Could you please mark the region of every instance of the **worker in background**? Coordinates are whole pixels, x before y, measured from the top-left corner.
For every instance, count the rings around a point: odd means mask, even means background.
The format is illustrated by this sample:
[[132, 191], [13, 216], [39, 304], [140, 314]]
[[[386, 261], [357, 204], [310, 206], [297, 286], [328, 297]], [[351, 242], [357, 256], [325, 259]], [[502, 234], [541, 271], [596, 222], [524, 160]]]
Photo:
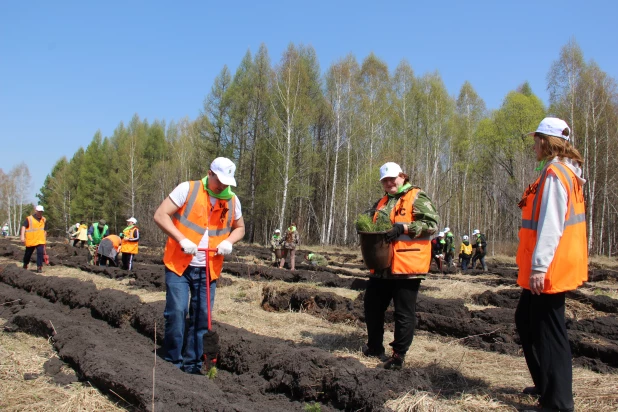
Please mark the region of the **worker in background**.
[[444, 237], [445, 242], [445, 246], [444, 253], [445, 257], [446, 267], [447, 268], [454, 266], [454, 254], [455, 250], [454, 241], [454, 236], [449, 227], [444, 228], [445, 239]]
[[102, 239], [97, 250], [98, 258], [98, 266], [111, 266], [115, 267], [118, 266], [118, 253], [120, 252], [121, 240], [120, 236], [111, 234]]
[[446, 243], [444, 239], [444, 232], [439, 232], [436, 238], [431, 240], [431, 250], [432, 256], [438, 270], [442, 272], [444, 271], [443, 265], [445, 249]]
[[44, 259], [46, 239], [46, 220], [43, 216], [44, 208], [42, 205], [37, 205], [34, 213], [26, 218], [22, 224], [21, 231], [21, 242], [25, 244], [25, 251], [23, 261], [23, 268], [27, 270], [32, 254], [36, 248], [37, 254], [37, 273], [41, 273]]
[[290, 257], [290, 270], [295, 270], [295, 253], [296, 249], [300, 242], [300, 237], [296, 227], [296, 223], [293, 221], [286, 231], [283, 247], [285, 252], [281, 259], [279, 268], [283, 268], [286, 260], [286, 255]]
[[305, 259], [313, 266], [326, 266], [329, 264], [328, 263], [327, 259], [323, 256], [319, 254], [315, 253], [310, 253], [305, 256]]
[[283, 240], [280, 229], [276, 229], [270, 241], [272, 256], [271, 262], [274, 263], [278, 263], [278, 260], [276, 254], [276, 250], [282, 250], [282, 246]]
[[4, 223], [2, 227], [2, 236], [6, 238], [9, 234], [9, 227], [8, 222], [6, 223]]
[[109, 228], [104, 219], [101, 219], [97, 222], [93, 223], [87, 232], [89, 254], [90, 252], [89, 261], [92, 264], [94, 264], [94, 258], [96, 254], [97, 247], [103, 238], [109, 235]]
[[473, 232], [472, 236], [474, 252], [471, 263], [471, 269], [475, 269], [476, 264], [477, 260], [481, 263], [483, 271], [487, 271], [488, 269], [485, 260], [487, 243], [485, 235], [481, 233], [477, 228]]
[[122, 255], [122, 265], [124, 270], [132, 270], [133, 266], [134, 256], [138, 253], [139, 231], [136, 225], [137, 221], [134, 217], [127, 218], [127, 227], [123, 231], [120, 237], [122, 239], [120, 251]]
[[472, 250], [473, 248], [469, 241], [469, 236], [464, 234], [462, 242], [460, 246], [459, 259], [460, 266], [462, 271], [467, 270], [470, 260], [472, 256]]

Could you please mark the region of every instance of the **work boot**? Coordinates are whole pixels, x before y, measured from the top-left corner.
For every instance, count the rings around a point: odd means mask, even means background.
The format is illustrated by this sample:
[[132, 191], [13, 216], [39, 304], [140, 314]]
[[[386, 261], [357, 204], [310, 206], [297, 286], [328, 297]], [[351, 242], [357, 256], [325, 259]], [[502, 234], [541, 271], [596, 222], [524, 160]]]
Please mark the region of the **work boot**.
[[405, 359], [405, 355], [401, 355], [393, 351], [393, 353], [385, 362], [380, 365], [381, 368], [395, 370], [401, 370]]
[[486, 264], [484, 265], [483, 266], [483, 271], [486, 272], [488, 271], [488, 268]]
[[28, 264], [23, 264], [23, 269], [28, 269]]
[[377, 358], [382, 362], [386, 362], [389, 358], [385, 353], [384, 348], [380, 351], [376, 351], [372, 350], [367, 346], [369, 345], [363, 345], [362, 350], [363, 355], [367, 357], [373, 357]]
[[35, 272], [39, 273], [42, 273], [42, 267], [38, 266], [40, 267], [37, 267], [37, 271]]

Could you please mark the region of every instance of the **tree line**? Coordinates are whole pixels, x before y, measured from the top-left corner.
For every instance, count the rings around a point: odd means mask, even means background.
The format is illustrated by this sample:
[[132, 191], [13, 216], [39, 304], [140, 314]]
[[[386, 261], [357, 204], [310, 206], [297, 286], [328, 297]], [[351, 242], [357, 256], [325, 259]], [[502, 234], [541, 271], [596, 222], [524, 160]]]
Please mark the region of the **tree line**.
[[60, 234], [77, 220], [92, 222], [104, 217], [116, 232], [123, 229], [126, 217], [136, 216], [143, 239], [162, 244], [164, 236], [151, 219], [156, 208], [179, 182], [203, 178], [213, 158], [226, 155], [237, 164], [235, 192], [241, 201], [247, 229], [245, 241], [265, 243], [276, 228], [284, 229], [295, 220], [303, 243], [344, 246], [356, 242], [354, 220], [382, 195], [378, 179], [378, 167], [386, 161], [398, 162], [413, 182], [427, 192], [439, 209], [442, 227], [449, 226], [456, 235], [470, 234], [476, 227], [486, 234], [495, 252], [515, 253], [520, 217], [518, 202], [523, 191], [537, 176], [530, 135], [544, 116], [551, 115], [565, 119], [572, 128], [572, 141], [583, 155], [590, 253], [611, 255], [616, 253], [617, 185], [615, 176], [616, 156], [611, 148], [618, 145], [618, 104], [615, 81], [592, 61], [586, 62], [578, 44], [572, 39], [560, 50], [547, 75], [549, 108], [537, 97], [526, 82], [507, 94], [498, 110], [489, 110], [470, 82], [464, 82], [457, 96], [450, 96], [438, 72], [417, 75], [408, 61], [402, 60], [393, 71], [373, 53], [360, 62], [352, 55], [341, 58], [322, 73], [313, 47], [290, 44], [277, 63], [272, 64], [265, 44], [254, 55], [248, 50], [234, 74], [224, 65], [206, 96], [199, 117], [169, 122], [158, 120], [150, 122], [135, 115], [127, 125], [121, 122], [110, 137], [97, 132], [86, 149], [80, 148], [70, 159], [62, 158], [53, 167], [38, 195], [52, 228]]

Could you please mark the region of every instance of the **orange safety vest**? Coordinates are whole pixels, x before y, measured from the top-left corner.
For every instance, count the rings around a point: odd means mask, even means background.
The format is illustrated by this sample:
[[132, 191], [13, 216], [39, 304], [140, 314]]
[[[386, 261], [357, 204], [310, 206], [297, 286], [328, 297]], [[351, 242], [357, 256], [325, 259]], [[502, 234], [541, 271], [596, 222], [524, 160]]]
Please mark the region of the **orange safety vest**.
[[27, 216], [28, 223], [28, 227], [25, 231], [25, 247], [31, 247], [46, 244], [45, 227], [46, 218], [42, 217], [40, 221], [39, 221], [32, 216]]
[[117, 250], [118, 248], [121, 244], [121, 239], [119, 236], [115, 235], [108, 235], [102, 240], [106, 239], [110, 240], [112, 242], [113, 248]]
[[[208, 248], [216, 248], [221, 242], [229, 237], [234, 219], [234, 215], [236, 196], [228, 200], [216, 199], [215, 206], [211, 206], [209, 193], [205, 190], [201, 180], [190, 182], [189, 193], [185, 202], [172, 217], [172, 221], [176, 228], [198, 246], [206, 230], [208, 230]], [[165, 249], [163, 261], [166, 267], [181, 277], [192, 260], [193, 256], [183, 252], [178, 242], [172, 238], [168, 238]], [[210, 277], [213, 281], [219, 278], [222, 268], [224, 259], [223, 255], [214, 255], [214, 252], [209, 252], [208, 259]], [[197, 253], [206, 253], [201, 251]]]
[[532, 255], [537, 243], [537, 231], [545, 181], [549, 174], [554, 174], [567, 189], [567, 212], [565, 218], [563, 233], [556, 249], [554, 257], [545, 276], [543, 293], [551, 294], [574, 290], [588, 279], [588, 257], [586, 236], [585, 205], [582, 187], [574, 173], [568, 167], [561, 163], [550, 163], [543, 171], [535, 183], [527, 188], [519, 204], [522, 210], [522, 225], [519, 232], [519, 244], [516, 261], [519, 269], [518, 278], [518, 284], [525, 289], [530, 289], [529, 282], [532, 263]]
[[138, 241], [132, 241], [126, 240], [134, 237], [134, 231], [139, 228], [135, 227], [137, 226], [133, 226], [123, 230], [123, 238], [121, 244], [121, 248], [120, 252], [130, 254], [138, 254]]
[[[393, 256], [391, 267], [391, 275], [398, 275], [425, 274], [429, 271], [431, 260], [431, 236], [413, 238], [406, 234], [403, 234], [392, 242]], [[420, 191], [420, 188], [413, 188], [400, 197], [390, 213], [390, 219], [392, 223], [410, 223], [414, 221], [413, 210], [413, 205]], [[378, 211], [384, 208], [388, 201], [388, 196], [384, 196], [378, 203], [373, 219], [375, 224], [378, 216]]]

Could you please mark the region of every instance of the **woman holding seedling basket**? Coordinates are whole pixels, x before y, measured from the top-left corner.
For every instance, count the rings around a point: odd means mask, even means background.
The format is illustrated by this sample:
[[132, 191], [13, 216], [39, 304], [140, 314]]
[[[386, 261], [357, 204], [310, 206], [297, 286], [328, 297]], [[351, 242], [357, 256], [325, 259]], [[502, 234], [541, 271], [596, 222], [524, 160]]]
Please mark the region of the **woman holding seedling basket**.
[[[431, 236], [438, 232], [439, 217], [429, 197], [418, 187], [411, 185], [408, 177], [397, 163], [387, 162], [380, 169], [380, 182], [385, 194], [374, 206], [373, 221], [379, 226], [383, 223], [390, 223], [393, 227], [385, 234], [385, 240], [392, 245], [392, 259], [389, 267], [381, 270], [372, 270], [365, 294], [364, 305], [368, 336], [368, 341], [362, 350], [365, 355], [379, 358], [383, 362], [380, 366], [386, 369], [400, 369], [403, 365], [404, 359], [414, 337], [416, 301], [421, 281], [428, 274], [431, 258]], [[384, 315], [392, 299], [394, 306], [394, 317], [395, 321], [394, 340], [390, 344], [393, 350], [391, 357], [386, 356], [383, 344], [384, 326]]]

